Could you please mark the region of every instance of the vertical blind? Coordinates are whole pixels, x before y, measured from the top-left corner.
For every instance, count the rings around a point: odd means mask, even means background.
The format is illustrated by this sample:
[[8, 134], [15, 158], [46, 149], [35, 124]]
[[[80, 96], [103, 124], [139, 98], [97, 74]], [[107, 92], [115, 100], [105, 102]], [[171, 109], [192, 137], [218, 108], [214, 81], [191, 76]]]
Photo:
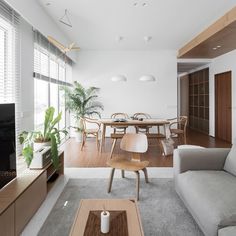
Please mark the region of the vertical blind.
[[[15, 103], [16, 111], [16, 138], [20, 131], [20, 71], [20, 48], [19, 25], [20, 17], [18, 13], [16, 12], [7, 4], [4, 1], [0, 0], [0, 103]], [[17, 137], [16, 139], [16, 153], [19, 154], [20, 146]]]

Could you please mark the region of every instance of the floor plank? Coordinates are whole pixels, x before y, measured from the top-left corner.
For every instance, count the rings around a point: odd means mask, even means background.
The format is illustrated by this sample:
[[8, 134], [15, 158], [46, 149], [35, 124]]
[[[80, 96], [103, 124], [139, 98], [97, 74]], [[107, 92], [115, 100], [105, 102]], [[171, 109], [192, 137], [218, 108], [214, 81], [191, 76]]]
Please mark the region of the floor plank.
[[[107, 167], [106, 163], [109, 158], [112, 140], [108, 137], [106, 140], [105, 150], [101, 153], [98, 152], [94, 138], [88, 138], [88, 139], [82, 152], [80, 149], [80, 143], [76, 143], [74, 139], [70, 138], [62, 147], [65, 152], [65, 167]], [[149, 167], [173, 167], [173, 157], [171, 156], [165, 157], [161, 155], [160, 149], [157, 143], [153, 140], [149, 140], [149, 147], [147, 153], [142, 154], [142, 160], [149, 160]], [[199, 145], [205, 147], [231, 147], [231, 144], [223, 141], [198, 132], [192, 130], [188, 130], [187, 137], [187, 143], [193, 145]], [[118, 141], [115, 148], [113, 157], [116, 158], [122, 157], [127, 154], [119, 149], [119, 141]]]

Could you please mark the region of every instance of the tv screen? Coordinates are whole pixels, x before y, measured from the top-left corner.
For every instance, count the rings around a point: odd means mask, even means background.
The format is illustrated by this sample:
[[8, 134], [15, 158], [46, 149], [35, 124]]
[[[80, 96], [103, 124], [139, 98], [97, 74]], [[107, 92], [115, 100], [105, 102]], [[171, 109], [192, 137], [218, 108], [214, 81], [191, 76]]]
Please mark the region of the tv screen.
[[13, 179], [16, 177], [16, 158], [15, 143], [16, 139], [15, 134], [15, 104], [0, 104], [0, 188], [1, 188], [8, 183]]

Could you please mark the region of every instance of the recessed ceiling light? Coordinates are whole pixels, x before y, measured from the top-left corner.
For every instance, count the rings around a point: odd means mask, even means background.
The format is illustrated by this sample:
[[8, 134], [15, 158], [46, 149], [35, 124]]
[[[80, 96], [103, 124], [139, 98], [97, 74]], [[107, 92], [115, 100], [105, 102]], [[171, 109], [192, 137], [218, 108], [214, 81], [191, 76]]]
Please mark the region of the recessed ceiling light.
[[211, 49], [216, 50], [218, 49], [215, 47]]
[[117, 42], [121, 42], [124, 38], [123, 36], [117, 36], [116, 39]]
[[218, 45], [217, 48], [220, 48], [221, 46], [222, 45]]
[[151, 36], [146, 36], [145, 35], [144, 40], [146, 43], [150, 41], [152, 38]]

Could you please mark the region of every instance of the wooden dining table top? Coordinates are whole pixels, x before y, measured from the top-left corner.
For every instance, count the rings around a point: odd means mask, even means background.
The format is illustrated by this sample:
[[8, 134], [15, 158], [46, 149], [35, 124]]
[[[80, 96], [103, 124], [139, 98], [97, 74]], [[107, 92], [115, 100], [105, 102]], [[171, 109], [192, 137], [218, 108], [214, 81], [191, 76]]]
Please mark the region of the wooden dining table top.
[[127, 120], [121, 122], [117, 121], [114, 120], [116, 119], [99, 119], [98, 122], [104, 125], [163, 125], [171, 123], [167, 120], [163, 119], [143, 119], [142, 121], [140, 120], [127, 119]]

